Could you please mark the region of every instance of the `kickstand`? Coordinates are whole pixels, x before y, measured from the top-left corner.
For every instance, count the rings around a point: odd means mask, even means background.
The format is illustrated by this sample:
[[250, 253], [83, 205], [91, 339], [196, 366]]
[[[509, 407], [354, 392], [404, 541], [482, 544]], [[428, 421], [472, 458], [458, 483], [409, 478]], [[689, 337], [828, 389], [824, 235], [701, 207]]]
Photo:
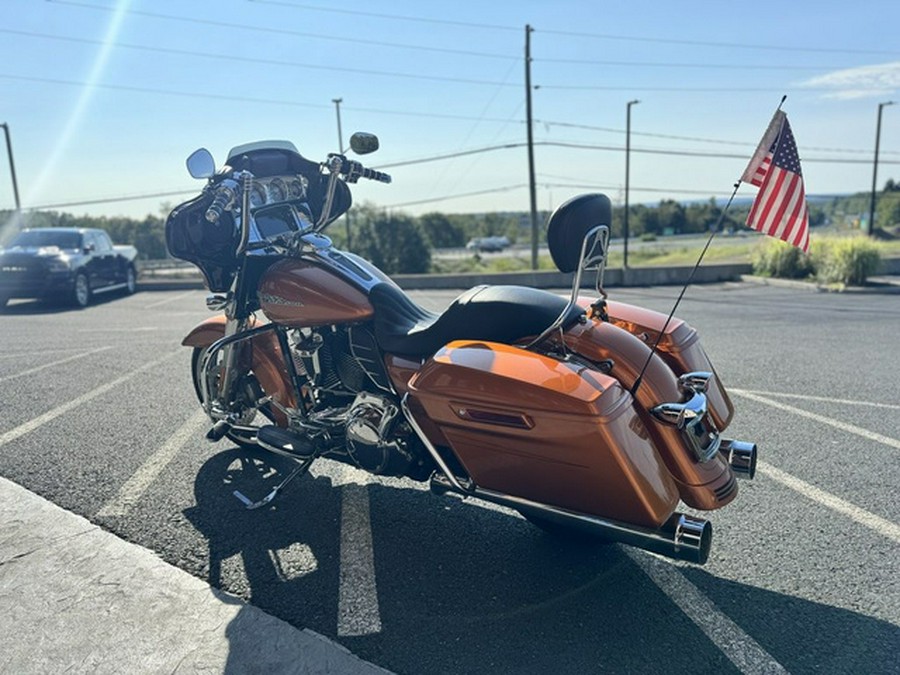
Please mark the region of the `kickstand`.
[[298, 466], [280, 483], [267, 495], [262, 499], [256, 502], [252, 501], [238, 490], [233, 491], [234, 496], [242, 502], [248, 510], [255, 510], [272, 502], [282, 488], [295, 478], [306, 473], [309, 469], [316, 457], [314, 456], [305, 460]]

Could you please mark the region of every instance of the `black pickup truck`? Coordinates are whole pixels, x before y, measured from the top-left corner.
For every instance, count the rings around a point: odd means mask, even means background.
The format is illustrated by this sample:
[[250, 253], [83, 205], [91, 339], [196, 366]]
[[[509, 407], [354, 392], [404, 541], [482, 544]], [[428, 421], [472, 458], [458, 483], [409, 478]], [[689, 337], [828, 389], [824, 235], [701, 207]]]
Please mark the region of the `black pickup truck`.
[[117, 290], [133, 293], [136, 287], [136, 271], [134, 262], [137, 256], [137, 250], [131, 246], [114, 246], [107, 233], [103, 230], [82, 228], [38, 228], [21, 230], [0, 251], [0, 309], [12, 298], [36, 298], [65, 301], [80, 307], [88, 306], [94, 294]]

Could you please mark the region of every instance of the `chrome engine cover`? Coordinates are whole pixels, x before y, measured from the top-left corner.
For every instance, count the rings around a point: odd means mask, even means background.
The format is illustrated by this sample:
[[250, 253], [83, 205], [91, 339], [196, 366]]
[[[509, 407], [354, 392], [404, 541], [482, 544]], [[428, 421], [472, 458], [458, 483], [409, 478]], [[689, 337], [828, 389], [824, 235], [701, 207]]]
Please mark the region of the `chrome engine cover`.
[[345, 429], [347, 453], [360, 468], [375, 474], [396, 476], [403, 475], [414, 459], [407, 442], [408, 430], [404, 433], [405, 427], [402, 416], [398, 420], [399, 406], [388, 397], [360, 391], [349, 410]]

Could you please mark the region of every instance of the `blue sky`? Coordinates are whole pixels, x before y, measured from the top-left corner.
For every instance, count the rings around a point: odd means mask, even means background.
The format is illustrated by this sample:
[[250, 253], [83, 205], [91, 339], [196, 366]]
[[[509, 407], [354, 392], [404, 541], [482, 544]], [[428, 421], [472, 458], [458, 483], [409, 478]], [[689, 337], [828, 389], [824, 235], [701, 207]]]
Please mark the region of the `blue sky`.
[[[900, 99], [900, 2], [621, 2], [525, 0], [485, 2], [257, 0], [0, 0], [0, 120], [10, 127], [22, 205], [89, 214], [142, 216], [189, 197], [200, 185], [187, 175], [183, 160], [196, 147], [207, 146], [221, 162], [231, 146], [267, 138], [291, 139], [308, 159], [321, 159], [338, 145], [334, 98], [340, 97], [344, 139], [355, 129], [378, 133], [383, 148], [365, 162], [393, 173], [393, 185], [359, 184], [355, 199], [412, 213], [528, 209], [524, 68], [525, 24], [531, 24], [533, 104], [539, 208], [550, 208], [580, 191], [604, 191], [618, 204], [624, 197], [626, 102], [640, 99], [632, 108], [631, 203], [728, 195], [783, 95], [801, 155], [808, 194], [831, 194], [870, 190], [878, 103]], [[878, 183], [900, 178], [900, 104], [884, 108]], [[6, 160], [0, 162], [0, 209], [14, 204]], [[406, 162], [496, 146], [514, 147], [419, 163]], [[745, 185], [738, 194], [751, 197], [755, 189]]]

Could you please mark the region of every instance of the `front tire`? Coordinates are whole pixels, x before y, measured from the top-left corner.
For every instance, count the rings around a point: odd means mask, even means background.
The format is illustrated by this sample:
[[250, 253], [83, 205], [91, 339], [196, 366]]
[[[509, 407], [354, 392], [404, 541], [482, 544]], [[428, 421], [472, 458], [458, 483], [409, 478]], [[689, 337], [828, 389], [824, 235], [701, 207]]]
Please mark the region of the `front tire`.
[[78, 308], [86, 308], [89, 304], [92, 296], [88, 277], [83, 273], [80, 272], [76, 274], [72, 290], [72, 304]]
[[[200, 382], [200, 368], [207, 349], [206, 347], [195, 347], [192, 353], [191, 367], [192, 379], [196, 395], [201, 404], [204, 404]], [[274, 423], [267, 403], [257, 408], [248, 407], [246, 412], [241, 421], [243, 426], [252, 426], [255, 421], [259, 420], [261, 414], [265, 421], [264, 425]], [[246, 449], [255, 449], [259, 447], [256, 441], [256, 434], [232, 430], [225, 433], [226, 437], [235, 444]]]

